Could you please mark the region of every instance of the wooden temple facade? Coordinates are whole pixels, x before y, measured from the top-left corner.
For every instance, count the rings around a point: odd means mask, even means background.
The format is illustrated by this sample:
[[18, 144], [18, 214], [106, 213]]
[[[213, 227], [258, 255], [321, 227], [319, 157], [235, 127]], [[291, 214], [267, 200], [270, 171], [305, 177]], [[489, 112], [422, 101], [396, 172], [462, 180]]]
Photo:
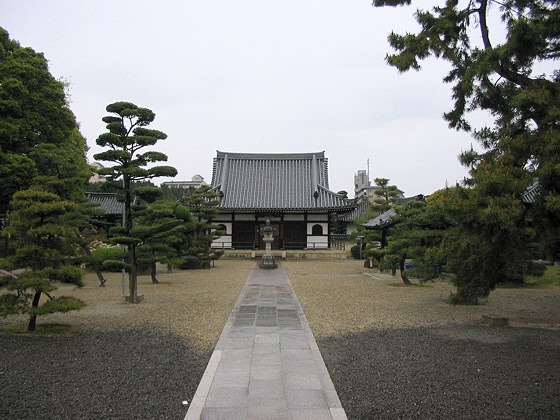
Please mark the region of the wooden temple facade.
[[220, 214], [214, 221], [227, 233], [213, 242], [212, 246], [216, 248], [235, 249], [264, 249], [261, 230], [265, 226], [266, 220], [270, 220], [274, 233], [273, 249], [328, 249], [331, 245], [331, 223], [333, 214], [349, 212], [356, 207], [355, 202], [329, 190], [328, 181], [328, 161], [323, 152], [294, 154], [260, 154], [230, 153], [218, 151], [214, 160], [212, 182], [213, 188], [221, 195]]

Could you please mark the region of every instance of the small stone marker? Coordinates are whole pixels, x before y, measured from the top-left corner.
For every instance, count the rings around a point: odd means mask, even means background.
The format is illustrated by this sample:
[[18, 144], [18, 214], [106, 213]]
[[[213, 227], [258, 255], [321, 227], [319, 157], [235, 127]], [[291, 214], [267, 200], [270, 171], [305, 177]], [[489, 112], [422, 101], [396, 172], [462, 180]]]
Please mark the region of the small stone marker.
[[491, 326], [507, 326], [509, 323], [509, 319], [498, 314], [483, 314], [482, 317], [483, 322]]

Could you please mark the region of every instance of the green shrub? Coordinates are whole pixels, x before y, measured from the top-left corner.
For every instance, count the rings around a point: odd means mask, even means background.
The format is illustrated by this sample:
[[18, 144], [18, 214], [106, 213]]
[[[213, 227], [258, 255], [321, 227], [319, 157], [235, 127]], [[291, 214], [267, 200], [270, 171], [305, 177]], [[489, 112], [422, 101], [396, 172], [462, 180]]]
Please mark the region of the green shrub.
[[190, 255], [192, 256], [186, 256], [183, 258], [183, 262], [182, 262], [177, 266], [181, 269], [200, 269], [202, 265], [200, 259], [195, 256]]
[[113, 262], [121, 262], [124, 256], [126, 261], [126, 255], [124, 255], [122, 247], [116, 247], [112, 248], [102, 248], [92, 251], [90, 256], [87, 259], [87, 263], [95, 263], [99, 267], [103, 267], [109, 271], [116, 272], [120, 271], [122, 268], [122, 263], [119, 267], [119, 264], [113, 264]]
[[352, 258], [356, 259], [360, 259], [360, 246], [358, 245], [354, 245], [356, 246], [352, 246], [351, 249], [350, 248]]

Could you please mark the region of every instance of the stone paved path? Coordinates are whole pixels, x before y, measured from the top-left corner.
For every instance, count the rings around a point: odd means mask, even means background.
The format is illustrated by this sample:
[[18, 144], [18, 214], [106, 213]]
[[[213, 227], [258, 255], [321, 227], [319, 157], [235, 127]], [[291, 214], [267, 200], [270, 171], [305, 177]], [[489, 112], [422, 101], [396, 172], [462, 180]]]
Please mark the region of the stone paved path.
[[235, 420], [287, 419], [340, 420], [347, 419], [307, 321], [283, 267], [279, 264], [278, 269], [263, 270], [257, 267], [252, 271], [216, 346], [184, 420], [212, 419]]

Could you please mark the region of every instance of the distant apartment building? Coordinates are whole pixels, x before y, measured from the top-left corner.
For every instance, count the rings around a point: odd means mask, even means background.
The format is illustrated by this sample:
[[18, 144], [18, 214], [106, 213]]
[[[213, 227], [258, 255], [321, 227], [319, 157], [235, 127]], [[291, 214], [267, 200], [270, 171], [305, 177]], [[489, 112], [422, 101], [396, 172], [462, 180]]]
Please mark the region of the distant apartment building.
[[358, 201], [373, 200], [375, 197], [375, 190], [380, 188], [377, 186], [372, 186], [369, 177], [368, 171], [364, 170], [358, 170], [354, 177], [354, 198]]
[[[364, 170], [358, 170], [354, 177], [354, 184], [355, 188], [354, 191], [355, 195], [354, 197], [357, 202], [372, 201], [377, 198], [377, 192], [381, 187], [374, 185], [372, 187], [368, 171]], [[398, 190], [400, 194], [399, 198], [405, 197], [403, 191]]]
[[[101, 175], [100, 175], [96, 172], [89, 178], [89, 183], [102, 183], [106, 182], [106, 180], [105, 176]], [[95, 162], [89, 166], [93, 167], [96, 171], [105, 167], [102, 164], [98, 162]]]
[[190, 188], [197, 189], [204, 185], [208, 185], [204, 180], [204, 179], [201, 175], [195, 174], [190, 181], [174, 181], [164, 182], [161, 184], [162, 186], [173, 187]]

